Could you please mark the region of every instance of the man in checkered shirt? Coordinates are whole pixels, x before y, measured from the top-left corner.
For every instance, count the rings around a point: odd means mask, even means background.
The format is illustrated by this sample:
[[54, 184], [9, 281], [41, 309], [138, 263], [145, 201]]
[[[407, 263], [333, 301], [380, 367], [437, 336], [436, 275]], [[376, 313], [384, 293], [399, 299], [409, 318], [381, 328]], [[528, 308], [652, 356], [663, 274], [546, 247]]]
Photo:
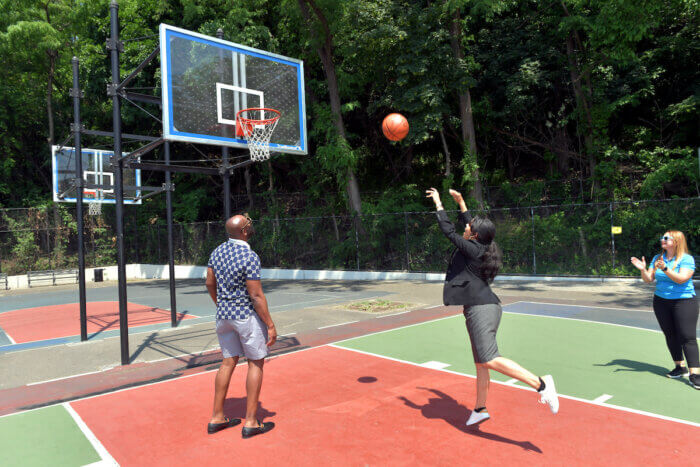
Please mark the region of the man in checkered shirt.
[[274, 426], [273, 422], [260, 423], [255, 417], [262, 383], [264, 358], [268, 353], [268, 347], [275, 343], [277, 335], [261, 285], [259, 256], [249, 247], [248, 240], [255, 232], [251, 219], [245, 216], [238, 215], [228, 219], [225, 226], [229, 239], [214, 250], [209, 259], [206, 284], [209, 293], [217, 308], [216, 329], [223, 356], [223, 360], [215, 378], [215, 392], [213, 413], [207, 429], [210, 434], [241, 423], [241, 419], [229, 419], [224, 416], [223, 406], [232, 374], [240, 356], [245, 356], [248, 362], [248, 370], [246, 383], [247, 395], [246, 419], [242, 431], [243, 439], [270, 431]]

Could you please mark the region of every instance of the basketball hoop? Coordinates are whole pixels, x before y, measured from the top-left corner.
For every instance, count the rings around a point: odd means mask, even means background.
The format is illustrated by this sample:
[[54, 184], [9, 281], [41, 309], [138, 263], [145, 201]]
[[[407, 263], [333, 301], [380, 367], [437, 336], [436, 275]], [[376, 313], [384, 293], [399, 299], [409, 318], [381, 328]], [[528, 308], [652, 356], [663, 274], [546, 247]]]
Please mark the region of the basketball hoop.
[[101, 208], [102, 204], [101, 200], [103, 197], [102, 190], [84, 190], [84, 194], [86, 198], [93, 200], [93, 201], [88, 203], [88, 214], [92, 216], [101, 215], [102, 211]]
[[[244, 136], [247, 141], [251, 156], [251, 160], [256, 161], [261, 161], [269, 159], [270, 155], [270, 138], [282, 114], [278, 110], [266, 108], [248, 108], [239, 111], [236, 116], [236, 132], [237, 136]], [[253, 118], [257, 111], [259, 118]], [[265, 119], [267, 113], [272, 115]]]
[[102, 203], [98, 202], [91, 202], [93, 203], [88, 203], [89, 205], [88, 214], [92, 216], [101, 215], [101, 209]]

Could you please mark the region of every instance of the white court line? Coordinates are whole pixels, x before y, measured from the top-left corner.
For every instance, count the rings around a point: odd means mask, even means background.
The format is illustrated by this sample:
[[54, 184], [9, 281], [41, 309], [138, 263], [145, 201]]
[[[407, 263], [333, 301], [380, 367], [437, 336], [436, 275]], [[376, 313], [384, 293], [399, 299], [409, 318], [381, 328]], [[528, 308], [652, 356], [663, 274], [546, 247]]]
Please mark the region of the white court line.
[[[167, 379], [121, 389], [114, 391], [102, 393], [74, 399], [71, 403], [100, 397], [109, 394], [114, 394], [146, 387], [159, 384], [165, 384], [178, 381], [187, 378], [199, 376], [218, 371], [219, 368], [215, 369], [194, 373], [188, 375], [180, 376], [176, 378]], [[67, 403], [63, 403], [51, 404], [26, 410], [0, 415], [0, 419], [23, 413], [31, 412], [58, 405], [67, 404]], [[281, 357], [319, 348], [326, 345], [319, 345], [319, 346], [303, 348], [293, 351], [270, 357], [269, 360], [275, 360]], [[237, 366], [247, 365], [247, 361], [240, 363]], [[161, 360], [166, 360], [174, 357], [169, 357]], [[190, 354], [182, 354], [185, 355], [192, 355]]]
[[46, 380], [26, 384], [26, 386], [31, 386], [36, 385], [63, 380], [71, 378], [89, 375], [99, 373], [100, 373], [107, 370], [100, 370], [94, 371], [77, 374]]
[[286, 337], [298, 334], [295, 332], [290, 332], [292, 333], [289, 333], [285, 334], [279, 336], [281, 337]]
[[[271, 307], [273, 310], [277, 310], [279, 308], [283, 308], [301, 305], [306, 305], [306, 304], [322, 302], [326, 302], [334, 300], [333, 298], [326, 298], [322, 299], [314, 300], [302, 302], [297, 302], [285, 305], [282, 305]], [[282, 311], [275, 311], [278, 312], [293, 311], [295, 310], [280, 310]]]
[[5, 335], [10, 341], [12, 346], [16, 344], [16, 341], [12, 338], [10, 334], [5, 331], [3, 331]]
[[431, 306], [426, 308], [420, 308], [423, 309], [431, 309], [441, 307], [445, 305], [433, 305], [435, 306]]
[[435, 361], [429, 361], [418, 365], [427, 368], [436, 369], [438, 370], [446, 368], [450, 366], [451, 366], [451, 364]]
[[559, 319], [597, 324], [613, 326], [646, 331], [658, 333], [662, 333], [660, 330], [656, 330], [645, 328], [633, 326], [623, 325], [612, 323], [574, 318], [557, 316], [543, 315], [531, 313], [514, 312], [510, 311], [504, 311], [504, 313], [515, 315], [522, 315], [529, 316], [546, 318]]
[[98, 464], [103, 465], [112, 465], [117, 466], [119, 465], [113, 457], [109, 453], [85, 423], [79, 415], [71, 406], [69, 403], [63, 403], [61, 404], [71, 416], [82, 432], [102, 459], [102, 461]]
[[367, 337], [385, 333], [390, 332], [396, 330], [404, 329], [428, 323], [432, 323], [447, 319], [455, 318], [459, 315], [450, 315], [452, 316], [443, 317], [421, 322], [403, 326], [381, 331], [366, 334], [359, 336], [349, 338], [336, 341], [328, 345], [336, 344], [355, 339]]
[[381, 318], [386, 317], [399, 315], [403, 314], [408, 313], [415, 310], [408, 310], [404, 311], [390, 314], [376, 316], [373, 318]]
[[518, 380], [514, 378], [508, 380], [503, 384], [512, 385], [518, 382]]
[[611, 307], [579, 305], [567, 304], [556, 303], [542, 302], [521, 301], [515, 303], [528, 303], [532, 304], [553, 305], [561, 307], [569, 307], [590, 308], [611, 310], [626, 311], [641, 312], [648, 313], [653, 311], [651, 310], [647, 310], [631, 309]]
[[[633, 413], [650, 417], [679, 423], [697, 427], [700, 427], [700, 423], [693, 422], [653, 413], [605, 403], [601, 403], [572, 396], [558, 394], [558, 397], [594, 405], [597, 405], [621, 411]], [[407, 364], [423, 368], [422, 365], [412, 362], [382, 355], [350, 348], [343, 347], [333, 344], [327, 344], [327, 346], [335, 348], [358, 353]], [[521, 390], [536, 392], [530, 386], [525, 387], [514, 385], [510, 385], [506, 383], [494, 380], [491, 380], [492, 383], [498, 384]], [[433, 371], [440, 371], [456, 375], [475, 379], [475, 376], [446, 369], [436, 369]]]
[[348, 324], [359, 322], [359, 320], [354, 320], [356, 321], [352, 321], [346, 322], [320, 327], [316, 328], [318, 329], [324, 329], [332, 327], [340, 326]]
[[601, 404], [612, 398], [613, 396], [608, 394], [604, 394], [594, 399], [593, 402], [600, 404]]

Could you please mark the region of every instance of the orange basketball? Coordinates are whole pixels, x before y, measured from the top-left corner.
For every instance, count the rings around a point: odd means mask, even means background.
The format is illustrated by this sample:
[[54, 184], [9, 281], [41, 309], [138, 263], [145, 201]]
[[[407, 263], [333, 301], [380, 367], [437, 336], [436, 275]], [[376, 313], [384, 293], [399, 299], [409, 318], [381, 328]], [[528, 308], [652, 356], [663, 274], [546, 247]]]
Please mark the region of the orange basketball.
[[402, 115], [398, 113], [391, 113], [384, 118], [382, 125], [382, 131], [386, 138], [392, 141], [400, 141], [407, 136], [409, 129], [409, 125], [407, 119]]

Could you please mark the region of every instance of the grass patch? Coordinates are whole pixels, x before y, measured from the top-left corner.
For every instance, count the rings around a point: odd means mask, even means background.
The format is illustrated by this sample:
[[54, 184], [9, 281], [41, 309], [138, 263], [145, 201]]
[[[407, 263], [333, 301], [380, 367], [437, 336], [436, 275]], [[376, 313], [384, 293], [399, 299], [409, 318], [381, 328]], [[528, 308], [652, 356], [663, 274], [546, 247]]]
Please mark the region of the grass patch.
[[340, 307], [352, 311], [357, 311], [369, 313], [382, 313], [406, 310], [416, 306], [416, 304], [391, 301], [380, 299], [373, 299], [369, 300], [354, 302], [343, 305]]

